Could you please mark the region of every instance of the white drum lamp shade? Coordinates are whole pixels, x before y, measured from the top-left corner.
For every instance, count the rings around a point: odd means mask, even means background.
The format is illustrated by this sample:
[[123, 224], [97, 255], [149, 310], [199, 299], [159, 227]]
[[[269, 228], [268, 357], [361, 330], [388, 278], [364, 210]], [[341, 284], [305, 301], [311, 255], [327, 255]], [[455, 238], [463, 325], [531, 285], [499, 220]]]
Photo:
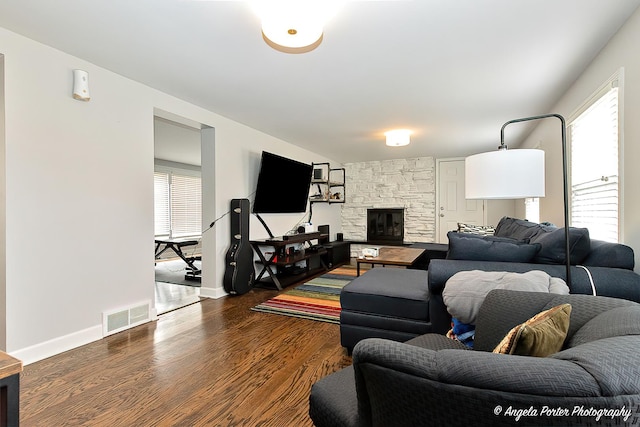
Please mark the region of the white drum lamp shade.
[[532, 197], [545, 197], [545, 174], [544, 151], [535, 149], [515, 149], [511, 150], [503, 149], [470, 156], [465, 159], [465, 194], [467, 199], [518, 199]]

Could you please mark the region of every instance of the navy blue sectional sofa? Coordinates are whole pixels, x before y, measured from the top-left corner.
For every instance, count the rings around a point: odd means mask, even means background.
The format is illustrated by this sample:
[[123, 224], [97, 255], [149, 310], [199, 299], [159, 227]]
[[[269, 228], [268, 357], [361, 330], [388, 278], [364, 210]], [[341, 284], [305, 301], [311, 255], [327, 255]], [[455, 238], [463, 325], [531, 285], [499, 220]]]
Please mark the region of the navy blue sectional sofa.
[[[522, 273], [534, 270], [542, 270], [551, 276], [566, 279], [564, 229], [504, 216], [495, 228], [495, 234], [490, 236], [453, 232], [449, 232], [449, 248], [445, 259], [430, 259], [426, 280], [422, 285], [415, 283], [418, 279], [403, 269], [392, 269], [383, 277], [371, 276], [378, 282], [383, 279], [389, 282], [387, 287], [377, 283], [377, 288], [362, 282], [368, 279], [366, 274], [353, 283], [353, 291], [348, 284], [343, 291], [344, 303], [341, 319], [341, 343], [350, 351], [360, 339], [369, 337], [388, 338], [401, 341], [426, 333], [446, 333], [451, 327], [451, 318], [443, 301], [442, 292], [449, 278], [460, 271], [500, 271]], [[587, 228], [570, 228], [571, 274], [570, 293], [605, 296], [640, 302], [640, 276], [634, 272], [634, 251], [629, 246], [590, 239]], [[397, 289], [398, 295], [385, 295], [393, 315], [370, 306], [367, 300], [378, 289]], [[425, 295], [423, 305], [426, 311], [418, 318], [405, 319], [400, 313], [405, 313], [404, 304], [416, 304], [416, 295]], [[413, 247], [420, 247], [425, 244], [416, 243]], [[406, 283], [412, 283], [411, 287], [407, 289]]]
[[[505, 216], [497, 225], [493, 236], [484, 236], [453, 232], [449, 232], [449, 249], [446, 259], [430, 261], [428, 272], [428, 283], [430, 299], [430, 317], [438, 326], [433, 328], [437, 330], [450, 328], [450, 317], [442, 300], [442, 292], [448, 279], [457, 272], [474, 270], [489, 271], [502, 271], [522, 273], [533, 270], [541, 270], [553, 277], [558, 277], [566, 280], [564, 237], [564, 229]], [[598, 295], [619, 298], [640, 302], [640, 276], [634, 272], [634, 251], [629, 246], [590, 239], [588, 230], [584, 228], [570, 228], [571, 283], [567, 284], [572, 294], [583, 294]]]

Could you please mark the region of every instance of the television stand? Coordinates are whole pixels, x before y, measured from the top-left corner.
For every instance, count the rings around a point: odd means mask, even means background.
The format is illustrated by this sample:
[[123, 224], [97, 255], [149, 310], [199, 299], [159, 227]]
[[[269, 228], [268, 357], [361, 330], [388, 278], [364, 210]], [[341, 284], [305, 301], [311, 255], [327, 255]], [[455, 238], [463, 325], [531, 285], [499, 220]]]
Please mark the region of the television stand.
[[[328, 237], [320, 232], [312, 232], [268, 238], [261, 240], [253, 240], [249, 242], [257, 255], [262, 266], [262, 269], [255, 279], [256, 284], [271, 285], [280, 290], [289, 285], [303, 280], [307, 278], [329, 270], [324, 261], [323, 256], [328, 252], [324, 247], [312, 244], [310, 241]], [[292, 251], [287, 246], [297, 243], [309, 243], [313, 250]], [[306, 261], [306, 267], [295, 267], [301, 261]]]

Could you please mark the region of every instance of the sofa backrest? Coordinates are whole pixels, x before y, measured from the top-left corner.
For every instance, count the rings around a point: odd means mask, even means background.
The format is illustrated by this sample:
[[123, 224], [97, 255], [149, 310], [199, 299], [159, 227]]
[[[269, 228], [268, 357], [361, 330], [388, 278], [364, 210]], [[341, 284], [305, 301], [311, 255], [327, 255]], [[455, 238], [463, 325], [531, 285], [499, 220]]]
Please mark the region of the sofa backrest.
[[[532, 262], [546, 264], [564, 264], [566, 260], [565, 235], [565, 230], [552, 225], [539, 224], [519, 219], [507, 217], [503, 217], [496, 227], [495, 236], [512, 238], [534, 244], [540, 244], [541, 248]], [[589, 233], [588, 229], [584, 228], [569, 227], [569, 246], [571, 264], [575, 265], [579, 264], [587, 257], [591, 250]]]
[[607, 242], [593, 239], [591, 241], [591, 250], [587, 256], [581, 263], [586, 266], [609, 267], [633, 270], [635, 265], [634, 252], [632, 248], [623, 244]]
[[[552, 225], [540, 224], [510, 217], [502, 217], [495, 229], [495, 236], [516, 239], [524, 242], [540, 244], [541, 248], [534, 259], [533, 263], [554, 264], [564, 264], [566, 259], [565, 254], [565, 235], [564, 228], [558, 228]], [[629, 269], [634, 270], [634, 253], [633, 249], [623, 244], [613, 243], [590, 239], [588, 228], [569, 227], [571, 265], [579, 265]]]
[[[491, 352], [507, 333], [514, 327], [524, 322], [540, 312], [564, 303], [570, 303], [572, 308], [568, 332], [564, 347], [567, 348], [590, 341], [621, 334], [630, 334], [636, 331], [640, 336], [640, 304], [623, 299], [585, 295], [561, 295], [545, 293], [517, 291], [496, 289], [489, 292], [478, 313], [474, 343], [474, 350]], [[607, 327], [606, 322], [611, 322], [614, 317], [620, 325], [626, 325], [619, 327]], [[624, 312], [617, 313], [614, 309], [626, 307], [631, 310], [631, 314]], [[612, 311], [609, 315], [594, 319], [600, 315]], [[637, 326], [630, 326], [634, 321], [637, 315]], [[588, 329], [582, 330], [585, 325], [590, 325]], [[577, 339], [572, 340], [575, 334]]]

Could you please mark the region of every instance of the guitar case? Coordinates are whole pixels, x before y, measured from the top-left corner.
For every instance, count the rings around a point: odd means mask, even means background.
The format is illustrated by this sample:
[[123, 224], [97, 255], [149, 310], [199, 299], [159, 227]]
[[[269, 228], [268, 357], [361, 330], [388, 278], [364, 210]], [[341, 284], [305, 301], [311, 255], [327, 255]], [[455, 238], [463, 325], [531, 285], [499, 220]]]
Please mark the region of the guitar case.
[[225, 261], [225, 271], [223, 281], [224, 290], [231, 295], [240, 295], [248, 292], [254, 286], [255, 272], [253, 251], [249, 242], [249, 224], [250, 204], [248, 199], [232, 199], [230, 206], [230, 238], [231, 244], [226, 254]]

